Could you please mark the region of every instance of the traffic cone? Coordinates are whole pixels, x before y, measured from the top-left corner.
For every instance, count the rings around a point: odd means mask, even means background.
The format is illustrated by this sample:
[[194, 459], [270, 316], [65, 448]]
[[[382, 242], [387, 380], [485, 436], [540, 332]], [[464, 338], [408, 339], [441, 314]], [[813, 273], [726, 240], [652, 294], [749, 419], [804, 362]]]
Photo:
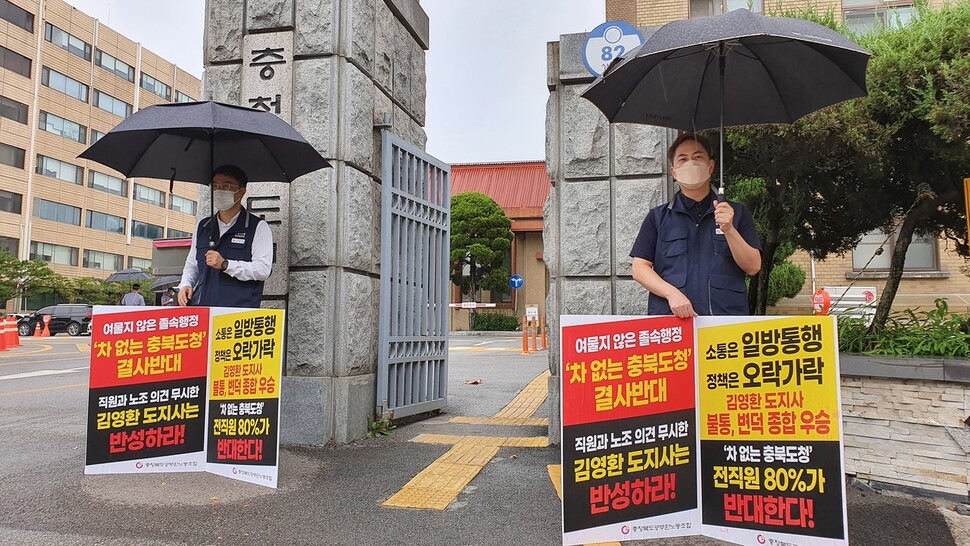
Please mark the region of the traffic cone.
[[35, 324], [35, 329], [34, 336], [39, 338], [42, 334], [42, 329], [41, 322], [43, 321], [38, 320]]
[[17, 319], [14, 317], [8, 317], [8, 327], [12, 326], [13, 329], [10, 332], [12, 343], [11, 347], [17, 347], [21, 345], [19, 338], [19, 327]]
[[6, 328], [5, 340], [8, 348], [12, 348], [16, 346], [16, 338], [14, 334], [16, 333], [16, 326], [14, 325], [12, 330], [11, 317], [7, 317], [4, 321]]
[[50, 320], [43, 320], [43, 329], [40, 335], [42, 337], [50, 337], [50, 333], [48, 325], [49, 321]]
[[8, 350], [7, 341], [6, 321], [0, 321], [0, 351], [4, 351]]

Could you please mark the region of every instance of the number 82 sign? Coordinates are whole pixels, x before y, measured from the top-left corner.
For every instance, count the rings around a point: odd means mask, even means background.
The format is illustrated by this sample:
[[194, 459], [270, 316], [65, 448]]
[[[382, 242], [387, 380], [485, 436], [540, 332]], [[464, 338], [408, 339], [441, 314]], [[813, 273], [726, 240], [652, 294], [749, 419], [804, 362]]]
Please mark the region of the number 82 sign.
[[643, 40], [642, 36], [638, 30], [630, 24], [620, 21], [611, 21], [599, 25], [588, 34], [584, 49], [584, 63], [588, 71], [595, 76], [600, 76], [605, 69], [614, 59], [635, 48], [642, 44]]

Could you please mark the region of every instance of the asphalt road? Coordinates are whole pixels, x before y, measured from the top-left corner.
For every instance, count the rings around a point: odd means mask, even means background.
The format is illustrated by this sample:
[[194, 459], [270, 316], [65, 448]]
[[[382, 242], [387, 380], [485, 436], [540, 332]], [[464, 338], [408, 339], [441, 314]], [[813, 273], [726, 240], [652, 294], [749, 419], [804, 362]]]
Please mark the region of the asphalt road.
[[[391, 437], [365, 440], [342, 446], [286, 447], [281, 451], [280, 488], [273, 490], [208, 474], [83, 475], [89, 337], [27, 339], [23, 347], [0, 354], [0, 501], [0, 544], [74, 545], [289, 544], [540, 545], [561, 543], [561, 507], [546, 466], [560, 463], [559, 448], [502, 448], [444, 511], [387, 508], [380, 505], [450, 447], [410, 441], [422, 434], [542, 436], [545, 428], [471, 425], [448, 422], [453, 416], [493, 416], [531, 380], [547, 369], [545, 352], [523, 357], [520, 338], [454, 336], [451, 341], [448, 408], [439, 416], [399, 427]], [[969, 518], [925, 500], [849, 489], [850, 544], [865, 546], [912, 545], [943, 546], [970, 543]], [[633, 543], [652, 545], [713, 545], [726, 543], [706, 538], [691, 537]], [[535, 415], [548, 416], [545, 405]]]

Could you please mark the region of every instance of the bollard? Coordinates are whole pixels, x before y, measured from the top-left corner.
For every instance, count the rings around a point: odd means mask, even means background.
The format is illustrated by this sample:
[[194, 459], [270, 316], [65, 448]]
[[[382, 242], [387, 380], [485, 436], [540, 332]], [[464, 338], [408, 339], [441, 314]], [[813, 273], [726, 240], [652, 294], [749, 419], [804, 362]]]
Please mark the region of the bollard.
[[538, 351], [539, 349], [537, 341], [537, 337], [538, 321], [536, 320], [530, 320], [531, 328], [531, 345], [533, 351]]
[[522, 355], [530, 355], [529, 347], [528, 336], [528, 324], [527, 317], [523, 314], [521, 327], [522, 329]]
[[548, 349], [547, 336], [547, 324], [545, 320], [540, 321], [541, 334], [542, 348], [544, 350]]

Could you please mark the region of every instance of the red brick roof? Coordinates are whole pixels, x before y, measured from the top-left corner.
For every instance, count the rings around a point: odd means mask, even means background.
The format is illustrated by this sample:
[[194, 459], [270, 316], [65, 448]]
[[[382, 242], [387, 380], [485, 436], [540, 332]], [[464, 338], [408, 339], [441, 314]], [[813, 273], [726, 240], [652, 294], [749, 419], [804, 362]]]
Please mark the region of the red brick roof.
[[451, 195], [464, 192], [478, 192], [489, 196], [512, 217], [516, 209], [530, 209], [539, 208], [538, 213], [530, 211], [530, 216], [542, 217], [542, 210], [551, 188], [551, 181], [547, 175], [545, 163], [541, 161], [526, 162], [495, 163], [479, 164], [453, 164], [451, 172]]

